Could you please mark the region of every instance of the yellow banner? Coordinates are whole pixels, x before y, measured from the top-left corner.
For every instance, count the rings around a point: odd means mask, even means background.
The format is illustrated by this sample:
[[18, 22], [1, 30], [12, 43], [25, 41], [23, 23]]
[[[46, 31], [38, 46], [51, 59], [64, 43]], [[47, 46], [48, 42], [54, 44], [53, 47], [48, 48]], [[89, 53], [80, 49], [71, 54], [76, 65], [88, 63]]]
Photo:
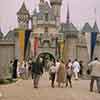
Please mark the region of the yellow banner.
[[25, 32], [24, 31], [20, 31], [19, 34], [19, 41], [20, 53], [20, 61], [22, 62], [24, 58], [24, 44]]

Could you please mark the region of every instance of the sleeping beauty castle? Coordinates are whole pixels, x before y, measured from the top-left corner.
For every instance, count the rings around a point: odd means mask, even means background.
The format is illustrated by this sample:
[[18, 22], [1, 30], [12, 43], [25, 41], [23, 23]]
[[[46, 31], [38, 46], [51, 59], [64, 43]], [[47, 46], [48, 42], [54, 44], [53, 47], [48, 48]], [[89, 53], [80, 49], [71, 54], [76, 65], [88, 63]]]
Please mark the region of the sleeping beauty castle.
[[[8, 34], [4, 37], [2, 41], [8, 41], [5, 43], [9, 43], [8, 47], [9, 47], [8, 54], [5, 59], [16, 57], [18, 57], [18, 59], [26, 59], [29, 57], [41, 57], [53, 59], [63, 58], [65, 62], [66, 61], [69, 59], [75, 60], [74, 59], [76, 58], [85, 62], [87, 62], [93, 58], [94, 57], [100, 57], [100, 35], [98, 27], [96, 22], [94, 19], [94, 26], [92, 27], [86, 22], [83, 27], [82, 30], [78, 30], [70, 20], [70, 10], [68, 5], [66, 6], [67, 10], [67, 14], [66, 21], [65, 23], [61, 23], [60, 20], [60, 16], [62, 1], [64, 0], [49, 0], [50, 2], [50, 4], [48, 4], [48, 2], [44, 0], [40, 0], [40, 1], [38, 5], [39, 10], [38, 12], [35, 8], [31, 16], [30, 14], [26, 7], [25, 3], [24, 2], [17, 13], [18, 24], [18, 28], [15, 29], [8, 32]], [[1, 32], [0, 34], [0, 39], [1, 37]], [[28, 27], [31, 26], [31, 28]]]

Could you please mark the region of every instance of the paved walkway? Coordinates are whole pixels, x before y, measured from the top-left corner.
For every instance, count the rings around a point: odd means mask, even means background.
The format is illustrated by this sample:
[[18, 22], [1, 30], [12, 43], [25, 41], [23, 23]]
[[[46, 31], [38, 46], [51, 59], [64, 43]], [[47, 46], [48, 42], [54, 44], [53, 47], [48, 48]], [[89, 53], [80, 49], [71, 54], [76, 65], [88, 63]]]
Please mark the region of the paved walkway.
[[16, 83], [13, 84], [0, 86], [0, 90], [2, 93], [2, 98], [0, 98], [0, 100], [100, 100], [100, 93], [99, 95], [96, 91], [96, 88], [95, 88], [93, 93], [90, 93], [89, 90], [89, 81], [87, 80], [79, 80], [77, 81], [73, 80], [73, 88], [51, 88], [50, 85], [49, 81], [45, 78], [47, 77], [42, 77], [41, 82], [40, 80], [40, 85], [39, 89], [34, 89], [32, 83], [32, 81], [30, 80], [20, 80]]

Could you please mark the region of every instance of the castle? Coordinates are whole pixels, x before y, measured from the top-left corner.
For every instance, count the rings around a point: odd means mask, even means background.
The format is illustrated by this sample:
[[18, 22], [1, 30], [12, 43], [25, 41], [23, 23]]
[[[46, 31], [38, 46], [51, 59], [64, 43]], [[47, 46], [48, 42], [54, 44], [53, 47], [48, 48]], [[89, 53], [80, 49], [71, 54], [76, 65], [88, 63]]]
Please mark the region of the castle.
[[[63, 57], [66, 62], [69, 58], [73, 60], [76, 58], [80, 59], [78, 60], [84, 60], [82, 61], [87, 62], [89, 61], [89, 57], [87, 44], [85, 36], [85, 32], [86, 33], [90, 34], [92, 32], [96, 32], [98, 33], [97, 37], [97, 41], [96, 46], [94, 53], [94, 58], [95, 56], [99, 57], [100, 45], [100, 38], [98, 26], [97, 27], [96, 20], [93, 27], [93, 28], [87, 23], [86, 23], [81, 31], [80, 31], [75, 27], [73, 23], [70, 22], [70, 14], [68, 5], [67, 7], [67, 18], [65, 23], [61, 23], [60, 20], [60, 13], [62, 2], [62, 0], [50, 0], [50, 6], [47, 1], [43, 0], [40, 0], [39, 6], [39, 10], [38, 12], [35, 8], [32, 15], [30, 15], [25, 5], [25, 3], [23, 3], [21, 7], [17, 13], [18, 24], [18, 28], [17, 31], [20, 30], [24, 30], [29, 29], [29, 23], [31, 23], [31, 28], [32, 32], [30, 38], [29, 46], [28, 46], [26, 54], [26, 59], [28, 55], [33, 57], [36, 56], [36, 57], [46, 55], [48, 55], [56, 59], [60, 57]], [[15, 42], [15, 56], [19, 57], [18, 40], [18, 35], [15, 31], [17, 30], [13, 30], [8, 33], [5, 38], [7, 40], [14, 40]], [[38, 41], [38, 47], [35, 54], [33, 53], [31, 49], [31, 45], [35, 39], [34, 35], [37, 35]]]
[[[69, 59], [75, 60], [73, 59], [77, 58], [78, 60], [82, 60], [86, 65], [89, 60], [90, 60], [89, 55], [89, 48], [87, 44], [86, 33], [90, 36], [91, 32], [97, 32], [97, 37], [96, 46], [94, 52], [94, 56], [92, 57], [96, 57], [100, 58], [100, 35], [98, 27], [96, 23], [96, 21], [94, 21], [94, 26], [92, 27], [88, 24], [90, 23], [85, 23], [85, 24], [81, 31], [78, 30], [70, 20], [70, 14], [68, 5], [67, 7], [67, 18], [65, 23], [61, 23], [60, 20], [60, 11], [62, 3], [62, 0], [50, 0], [50, 6], [47, 1], [41, 0], [40, 0], [39, 7], [39, 13], [35, 8], [32, 15], [30, 15], [25, 5], [25, 3], [23, 3], [21, 7], [17, 13], [18, 24], [18, 28], [9, 31], [5, 37], [4, 38], [0, 29], [0, 79], [4, 77], [8, 77], [7, 72], [8, 67], [7, 66], [10, 61], [11, 60], [15, 57], [20, 58], [19, 38], [19, 34], [18, 33], [19, 31], [23, 31], [29, 29], [29, 24], [30, 22], [32, 32], [31, 33], [27, 48], [26, 53], [26, 60], [29, 56], [34, 57], [40, 57], [40, 56], [45, 58], [49, 56], [49, 58], [58, 59], [56, 58], [62, 57], [66, 61]], [[34, 44], [34, 40], [37, 39], [38, 39], [38, 46], [34, 53], [34, 48], [32, 48]]]

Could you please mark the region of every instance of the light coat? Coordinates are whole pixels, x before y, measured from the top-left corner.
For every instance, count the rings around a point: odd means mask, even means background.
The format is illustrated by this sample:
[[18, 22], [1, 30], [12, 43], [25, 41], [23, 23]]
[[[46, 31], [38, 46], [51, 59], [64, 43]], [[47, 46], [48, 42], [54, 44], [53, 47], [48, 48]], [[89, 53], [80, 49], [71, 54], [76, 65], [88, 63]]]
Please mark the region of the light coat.
[[96, 61], [93, 61], [88, 64], [89, 68], [90, 70], [91, 68], [92, 73], [91, 71], [91, 76], [99, 76], [100, 78], [100, 62], [98, 60], [94, 60]]
[[57, 82], [60, 83], [64, 83], [65, 79], [65, 65], [62, 63], [60, 63], [57, 73]]

